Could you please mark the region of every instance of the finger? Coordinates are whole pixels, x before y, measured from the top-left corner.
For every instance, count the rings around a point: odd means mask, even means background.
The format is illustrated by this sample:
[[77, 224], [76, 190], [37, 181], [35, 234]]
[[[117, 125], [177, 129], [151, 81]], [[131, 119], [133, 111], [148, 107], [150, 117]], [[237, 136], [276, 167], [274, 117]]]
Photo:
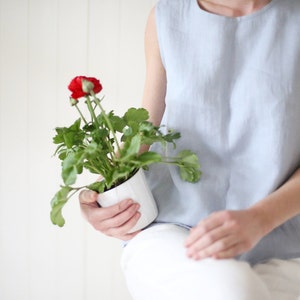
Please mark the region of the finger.
[[[101, 231], [106, 228], [105, 224], [104, 222], [104, 227], [102, 223], [102, 222], [108, 219], [113, 218], [132, 206], [134, 204], [132, 200], [131, 199], [127, 199], [122, 201], [117, 204], [104, 208], [97, 206], [97, 202], [91, 203], [86, 203], [80, 204], [83, 217], [97, 230]], [[132, 209], [136, 211], [133, 206], [133, 208]]]
[[[119, 214], [128, 208], [132, 205], [133, 205], [133, 201], [130, 199], [126, 199], [114, 205], [107, 207], [99, 207], [96, 201], [92, 203], [90, 202], [81, 203], [81, 208], [88, 216], [87, 215], [89, 223], [98, 222], [102, 222], [102, 221], [113, 217]], [[91, 204], [95, 204], [96, 205], [91, 205]]]
[[187, 248], [187, 255], [192, 254], [200, 251], [212, 245], [218, 241], [223, 239], [230, 234], [223, 226], [214, 229], [202, 236], [197, 240], [194, 241], [194, 243], [188, 245]]
[[99, 210], [99, 219], [103, 220], [108, 219], [112, 219], [124, 212], [126, 212], [129, 208], [131, 212], [132, 211], [136, 211], [139, 207], [139, 204], [134, 202], [132, 199], [125, 199], [111, 206], [105, 207], [101, 207], [101, 210]]
[[209, 246], [198, 251], [194, 251], [194, 252], [188, 254], [189, 257], [193, 259], [198, 260], [210, 257], [216, 258], [220, 253], [226, 252], [230, 249], [236, 248], [239, 244], [237, 237], [233, 235], [229, 235], [217, 241]]
[[136, 231], [132, 233], [128, 233], [137, 223], [140, 217], [141, 216], [139, 212], [136, 212], [129, 220], [120, 226], [118, 227], [111, 228], [105, 233], [109, 236], [113, 236], [123, 240], [127, 240], [131, 239], [141, 231], [141, 230]]
[[242, 245], [238, 243], [227, 249], [219, 252], [214, 255], [213, 258], [218, 259], [224, 259], [233, 258], [237, 256], [238, 255], [242, 254], [244, 252], [243, 247]]
[[212, 215], [207, 218], [203, 220], [195, 227], [190, 230], [190, 233], [188, 237], [185, 241], [185, 247], [189, 247], [198, 240], [202, 237], [218, 227], [223, 225], [224, 223], [222, 219], [217, 218], [213, 215]]
[[89, 204], [96, 203], [98, 194], [95, 192], [91, 190], [82, 190], [79, 195], [79, 200], [80, 204]]
[[105, 215], [106, 211], [102, 211], [102, 216], [101, 227], [107, 232], [108, 229], [113, 228], [117, 228], [123, 226], [137, 213], [140, 206], [139, 204], [135, 203], [134, 203], [127, 208], [119, 213], [112, 216], [113, 215]]
[[98, 182], [102, 181], [104, 178], [101, 174], [97, 179]]
[[116, 236], [114, 237], [123, 241], [128, 241], [135, 237], [135, 236], [141, 232], [141, 230], [131, 233], [126, 234], [124, 235]]

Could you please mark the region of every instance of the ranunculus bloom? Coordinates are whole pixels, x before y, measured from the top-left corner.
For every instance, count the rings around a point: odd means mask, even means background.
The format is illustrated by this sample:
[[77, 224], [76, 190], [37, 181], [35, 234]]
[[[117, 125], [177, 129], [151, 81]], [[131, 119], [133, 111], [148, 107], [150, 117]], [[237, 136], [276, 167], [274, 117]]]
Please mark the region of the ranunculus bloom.
[[70, 83], [68, 87], [68, 89], [72, 92], [71, 97], [71, 98], [76, 99], [83, 97], [87, 95], [87, 93], [83, 91], [82, 86], [82, 80], [87, 80], [93, 83], [94, 86], [93, 91], [95, 94], [100, 92], [102, 90], [102, 86], [99, 80], [93, 77], [80, 76], [76, 76], [78, 77], [73, 78]]

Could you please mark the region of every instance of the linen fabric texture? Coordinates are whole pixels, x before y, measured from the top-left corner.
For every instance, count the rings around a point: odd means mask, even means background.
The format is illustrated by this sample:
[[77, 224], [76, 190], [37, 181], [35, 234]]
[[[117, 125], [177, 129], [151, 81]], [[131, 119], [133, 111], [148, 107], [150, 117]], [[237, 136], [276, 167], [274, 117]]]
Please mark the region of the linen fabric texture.
[[[202, 174], [201, 180], [195, 184], [184, 182], [180, 179], [177, 168], [158, 165], [151, 167], [148, 173], [148, 180], [159, 208], [159, 213], [156, 223], [173, 223], [188, 227], [195, 226], [199, 221], [215, 211], [245, 209], [259, 201], [285, 183], [300, 164], [300, 0], [273, 0], [262, 9], [249, 15], [235, 18], [226, 17], [208, 13], [200, 8], [196, 0], [160, 0], [156, 7], [156, 20], [160, 51], [167, 78], [166, 107], [162, 122], [169, 129], [182, 132], [175, 149], [171, 146], [164, 150], [155, 145], [153, 150], [172, 155], [183, 149], [190, 149], [198, 155], [201, 164]], [[277, 228], [261, 240], [254, 249], [238, 258], [254, 264], [274, 258], [287, 259], [300, 257], [300, 216], [297, 216]]]

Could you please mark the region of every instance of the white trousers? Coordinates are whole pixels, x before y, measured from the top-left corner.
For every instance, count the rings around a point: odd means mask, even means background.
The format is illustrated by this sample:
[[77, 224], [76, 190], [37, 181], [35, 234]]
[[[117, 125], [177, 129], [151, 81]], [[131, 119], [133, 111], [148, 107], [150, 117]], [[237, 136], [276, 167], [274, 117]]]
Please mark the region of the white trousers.
[[145, 230], [130, 241], [123, 251], [121, 262], [129, 290], [134, 300], [300, 300], [300, 259], [286, 260], [273, 259], [265, 263], [256, 265], [252, 268], [248, 263], [237, 261], [232, 259], [224, 260], [205, 259], [200, 261], [194, 261], [187, 258], [183, 244], [188, 234], [187, 229], [171, 224], [161, 224]]

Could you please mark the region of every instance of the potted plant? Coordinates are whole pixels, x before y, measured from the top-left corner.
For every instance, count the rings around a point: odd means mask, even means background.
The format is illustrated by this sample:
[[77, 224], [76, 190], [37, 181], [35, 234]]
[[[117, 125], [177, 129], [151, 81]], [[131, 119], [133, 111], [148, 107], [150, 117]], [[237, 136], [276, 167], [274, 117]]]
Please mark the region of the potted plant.
[[[175, 145], [175, 140], [181, 137], [178, 132], [168, 131], [165, 135], [160, 128], [148, 121], [149, 116], [148, 111], [142, 108], [129, 108], [122, 117], [115, 115], [113, 111], [106, 113], [102, 105], [103, 97], [99, 98], [95, 95], [101, 92], [102, 86], [99, 80], [93, 77], [77, 76], [70, 83], [68, 87], [72, 93], [70, 99], [71, 105], [77, 109], [80, 117], [69, 127], [57, 127], [53, 141], [57, 146], [55, 154], [61, 161], [61, 173], [63, 184], [51, 201], [51, 211], [50, 216], [53, 224], [63, 227], [65, 221], [62, 215], [62, 208], [73, 195], [82, 189], [90, 189], [99, 193], [99, 202], [103, 206], [111, 205], [106, 198], [101, 200], [108, 192], [112, 193], [114, 188], [123, 186], [123, 183], [131, 182], [131, 189], [138, 189], [144, 180], [143, 169], [147, 169], [150, 164], [157, 163], [164, 163], [178, 166], [182, 180], [190, 182], [197, 182], [201, 175], [197, 156], [189, 150], [183, 150], [174, 157], [164, 157], [158, 153], [150, 151], [141, 152], [141, 146], [146, 145], [150, 146], [154, 143], [160, 143], [164, 146], [168, 143]], [[77, 176], [82, 173], [84, 169], [101, 176], [102, 180], [93, 182], [87, 185], [75, 187]], [[84, 116], [83, 110], [79, 108], [81, 98], [85, 99], [85, 108], [88, 113], [88, 117]], [[118, 201], [130, 197], [126, 192], [112, 201]], [[143, 177], [137, 181], [133, 181], [136, 174]], [[149, 190], [137, 196], [143, 199]], [[151, 222], [157, 212], [146, 222]], [[133, 199], [137, 202], [141, 199]], [[143, 223], [140, 227], [146, 226]]]

